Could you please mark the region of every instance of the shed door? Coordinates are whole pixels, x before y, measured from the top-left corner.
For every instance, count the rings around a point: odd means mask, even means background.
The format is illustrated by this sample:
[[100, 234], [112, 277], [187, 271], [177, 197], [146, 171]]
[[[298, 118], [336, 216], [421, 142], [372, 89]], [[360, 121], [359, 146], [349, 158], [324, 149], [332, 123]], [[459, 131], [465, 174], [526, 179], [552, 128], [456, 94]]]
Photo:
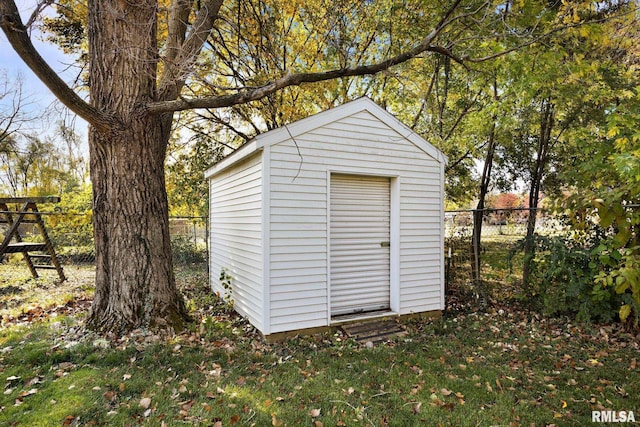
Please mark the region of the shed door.
[[330, 188], [330, 303], [332, 316], [385, 309], [390, 306], [390, 182], [389, 178], [331, 174]]

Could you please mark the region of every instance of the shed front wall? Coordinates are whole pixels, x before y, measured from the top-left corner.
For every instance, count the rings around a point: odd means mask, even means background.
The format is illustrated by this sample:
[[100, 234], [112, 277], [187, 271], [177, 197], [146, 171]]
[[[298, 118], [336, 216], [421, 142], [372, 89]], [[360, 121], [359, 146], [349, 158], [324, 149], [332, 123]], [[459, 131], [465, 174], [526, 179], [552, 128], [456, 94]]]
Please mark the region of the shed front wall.
[[262, 231], [263, 173], [262, 154], [258, 153], [210, 179], [210, 279], [213, 290], [223, 296], [228, 294], [228, 289], [221, 282], [223, 278], [231, 281], [231, 296], [236, 310], [251, 321], [258, 329], [263, 330], [264, 306], [263, 292], [264, 288]]
[[354, 174], [389, 177], [392, 181], [392, 222], [395, 214], [396, 231], [392, 223], [391, 246], [398, 256], [392, 256], [391, 277], [392, 309], [399, 314], [405, 314], [442, 309], [443, 293], [442, 165], [419, 148], [368, 112], [362, 111], [271, 146], [264, 156], [269, 155], [269, 219], [265, 225], [269, 227], [269, 280], [270, 310], [267, 316], [271, 333], [330, 325], [328, 269], [328, 220], [329, 208], [328, 191], [331, 173]]

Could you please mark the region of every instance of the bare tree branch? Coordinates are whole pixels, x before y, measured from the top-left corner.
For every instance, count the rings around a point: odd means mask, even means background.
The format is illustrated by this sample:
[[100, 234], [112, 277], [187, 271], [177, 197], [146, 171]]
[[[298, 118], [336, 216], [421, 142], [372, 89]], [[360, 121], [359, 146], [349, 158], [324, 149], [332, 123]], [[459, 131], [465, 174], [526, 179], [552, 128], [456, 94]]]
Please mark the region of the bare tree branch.
[[288, 74], [262, 86], [251, 88], [246, 88], [234, 94], [195, 98], [190, 99], [184, 98], [168, 101], [153, 102], [146, 105], [149, 112], [156, 113], [161, 113], [173, 111], [181, 111], [194, 108], [213, 108], [226, 107], [258, 100], [289, 86], [295, 86], [305, 83], [319, 82], [344, 77], [358, 76], [375, 74], [388, 69], [393, 66], [409, 60], [426, 51], [439, 51], [430, 46], [420, 47], [400, 55], [376, 64], [341, 69], [324, 72]]
[[178, 95], [192, 69], [196, 59], [203, 47], [212, 30], [223, 0], [207, 0], [201, 7], [187, 37], [186, 32], [188, 28], [186, 20], [189, 14], [185, 9], [192, 2], [180, 0], [173, 0], [170, 27], [170, 42], [165, 73], [163, 75], [159, 87], [160, 99], [173, 99]]
[[44, 9], [54, 3], [55, 0], [42, 0], [40, 1], [39, 1], [29, 19], [25, 25], [26, 28], [30, 29], [33, 24], [37, 20]]
[[24, 84], [22, 75], [18, 74], [12, 78], [5, 72], [0, 72], [0, 153], [4, 143], [9, 143], [19, 134], [24, 135], [26, 131], [32, 130], [26, 127], [29, 124], [40, 120], [39, 114], [31, 112], [31, 106], [34, 104], [33, 97], [24, 93]]
[[436, 26], [420, 43], [410, 50], [378, 63], [350, 68], [345, 68], [324, 72], [288, 74], [262, 86], [251, 88], [246, 88], [234, 94], [195, 98], [189, 99], [185, 98], [147, 103], [147, 110], [152, 113], [163, 113], [175, 111], [181, 111], [194, 108], [214, 108], [225, 107], [254, 101], [265, 97], [286, 87], [299, 85], [303, 83], [310, 83], [324, 81], [342, 77], [370, 75], [386, 70], [393, 66], [410, 60], [427, 51], [447, 54], [451, 52], [441, 47], [432, 45], [437, 36], [456, 18], [452, 16], [462, 0], [456, 0], [446, 12]]
[[57, 74], [40, 55], [33, 45], [22, 22], [17, 8], [13, 0], [1, 0], [0, 5], [0, 26], [12, 47], [29, 67], [63, 104], [94, 126], [106, 129], [113, 123], [113, 119], [90, 105], [77, 95]]
[[168, 34], [166, 44], [166, 50], [165, 61], [169, 63], [175, 63], [175, 60], [185, 40], [188, 26], [188, 20], [191, 10], [191, 6], [192, 2], [189, 0], [173, 0], [171, 5], [168, 26]]

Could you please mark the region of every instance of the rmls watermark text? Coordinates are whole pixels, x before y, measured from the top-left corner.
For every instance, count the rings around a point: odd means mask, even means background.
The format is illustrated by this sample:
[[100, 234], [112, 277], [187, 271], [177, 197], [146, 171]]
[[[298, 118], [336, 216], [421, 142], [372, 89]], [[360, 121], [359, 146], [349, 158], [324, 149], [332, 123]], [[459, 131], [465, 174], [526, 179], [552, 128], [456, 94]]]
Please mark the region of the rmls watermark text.
[[635, 423], [635, 416], [633, 411], [621, 411], [604, 410], [600, 411], [592, 411], [592, 422], [605, 423], [628, 423], [630, 422]]

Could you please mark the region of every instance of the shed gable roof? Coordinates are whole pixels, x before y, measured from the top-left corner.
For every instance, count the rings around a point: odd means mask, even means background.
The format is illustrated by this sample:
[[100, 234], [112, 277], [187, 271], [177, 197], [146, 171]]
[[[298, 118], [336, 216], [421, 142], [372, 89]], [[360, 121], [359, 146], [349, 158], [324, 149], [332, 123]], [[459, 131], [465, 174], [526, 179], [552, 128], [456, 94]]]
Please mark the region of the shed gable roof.
[[327, 125], [345, 117], [364, 111], [368, 112], [395, 131], [400, 135], [440, 163], [447, 163], [447, 158], [443, 153], [425, 140], [383, 108], [377, 105], [374, 101], [367, 97], [362, 97], [355, 100], [310, 116], [295, 122], [259, 135], [243, 145], [206, 171], [205, 178], [209, 178], [215, 175], [268, 146], [273, 145]]

